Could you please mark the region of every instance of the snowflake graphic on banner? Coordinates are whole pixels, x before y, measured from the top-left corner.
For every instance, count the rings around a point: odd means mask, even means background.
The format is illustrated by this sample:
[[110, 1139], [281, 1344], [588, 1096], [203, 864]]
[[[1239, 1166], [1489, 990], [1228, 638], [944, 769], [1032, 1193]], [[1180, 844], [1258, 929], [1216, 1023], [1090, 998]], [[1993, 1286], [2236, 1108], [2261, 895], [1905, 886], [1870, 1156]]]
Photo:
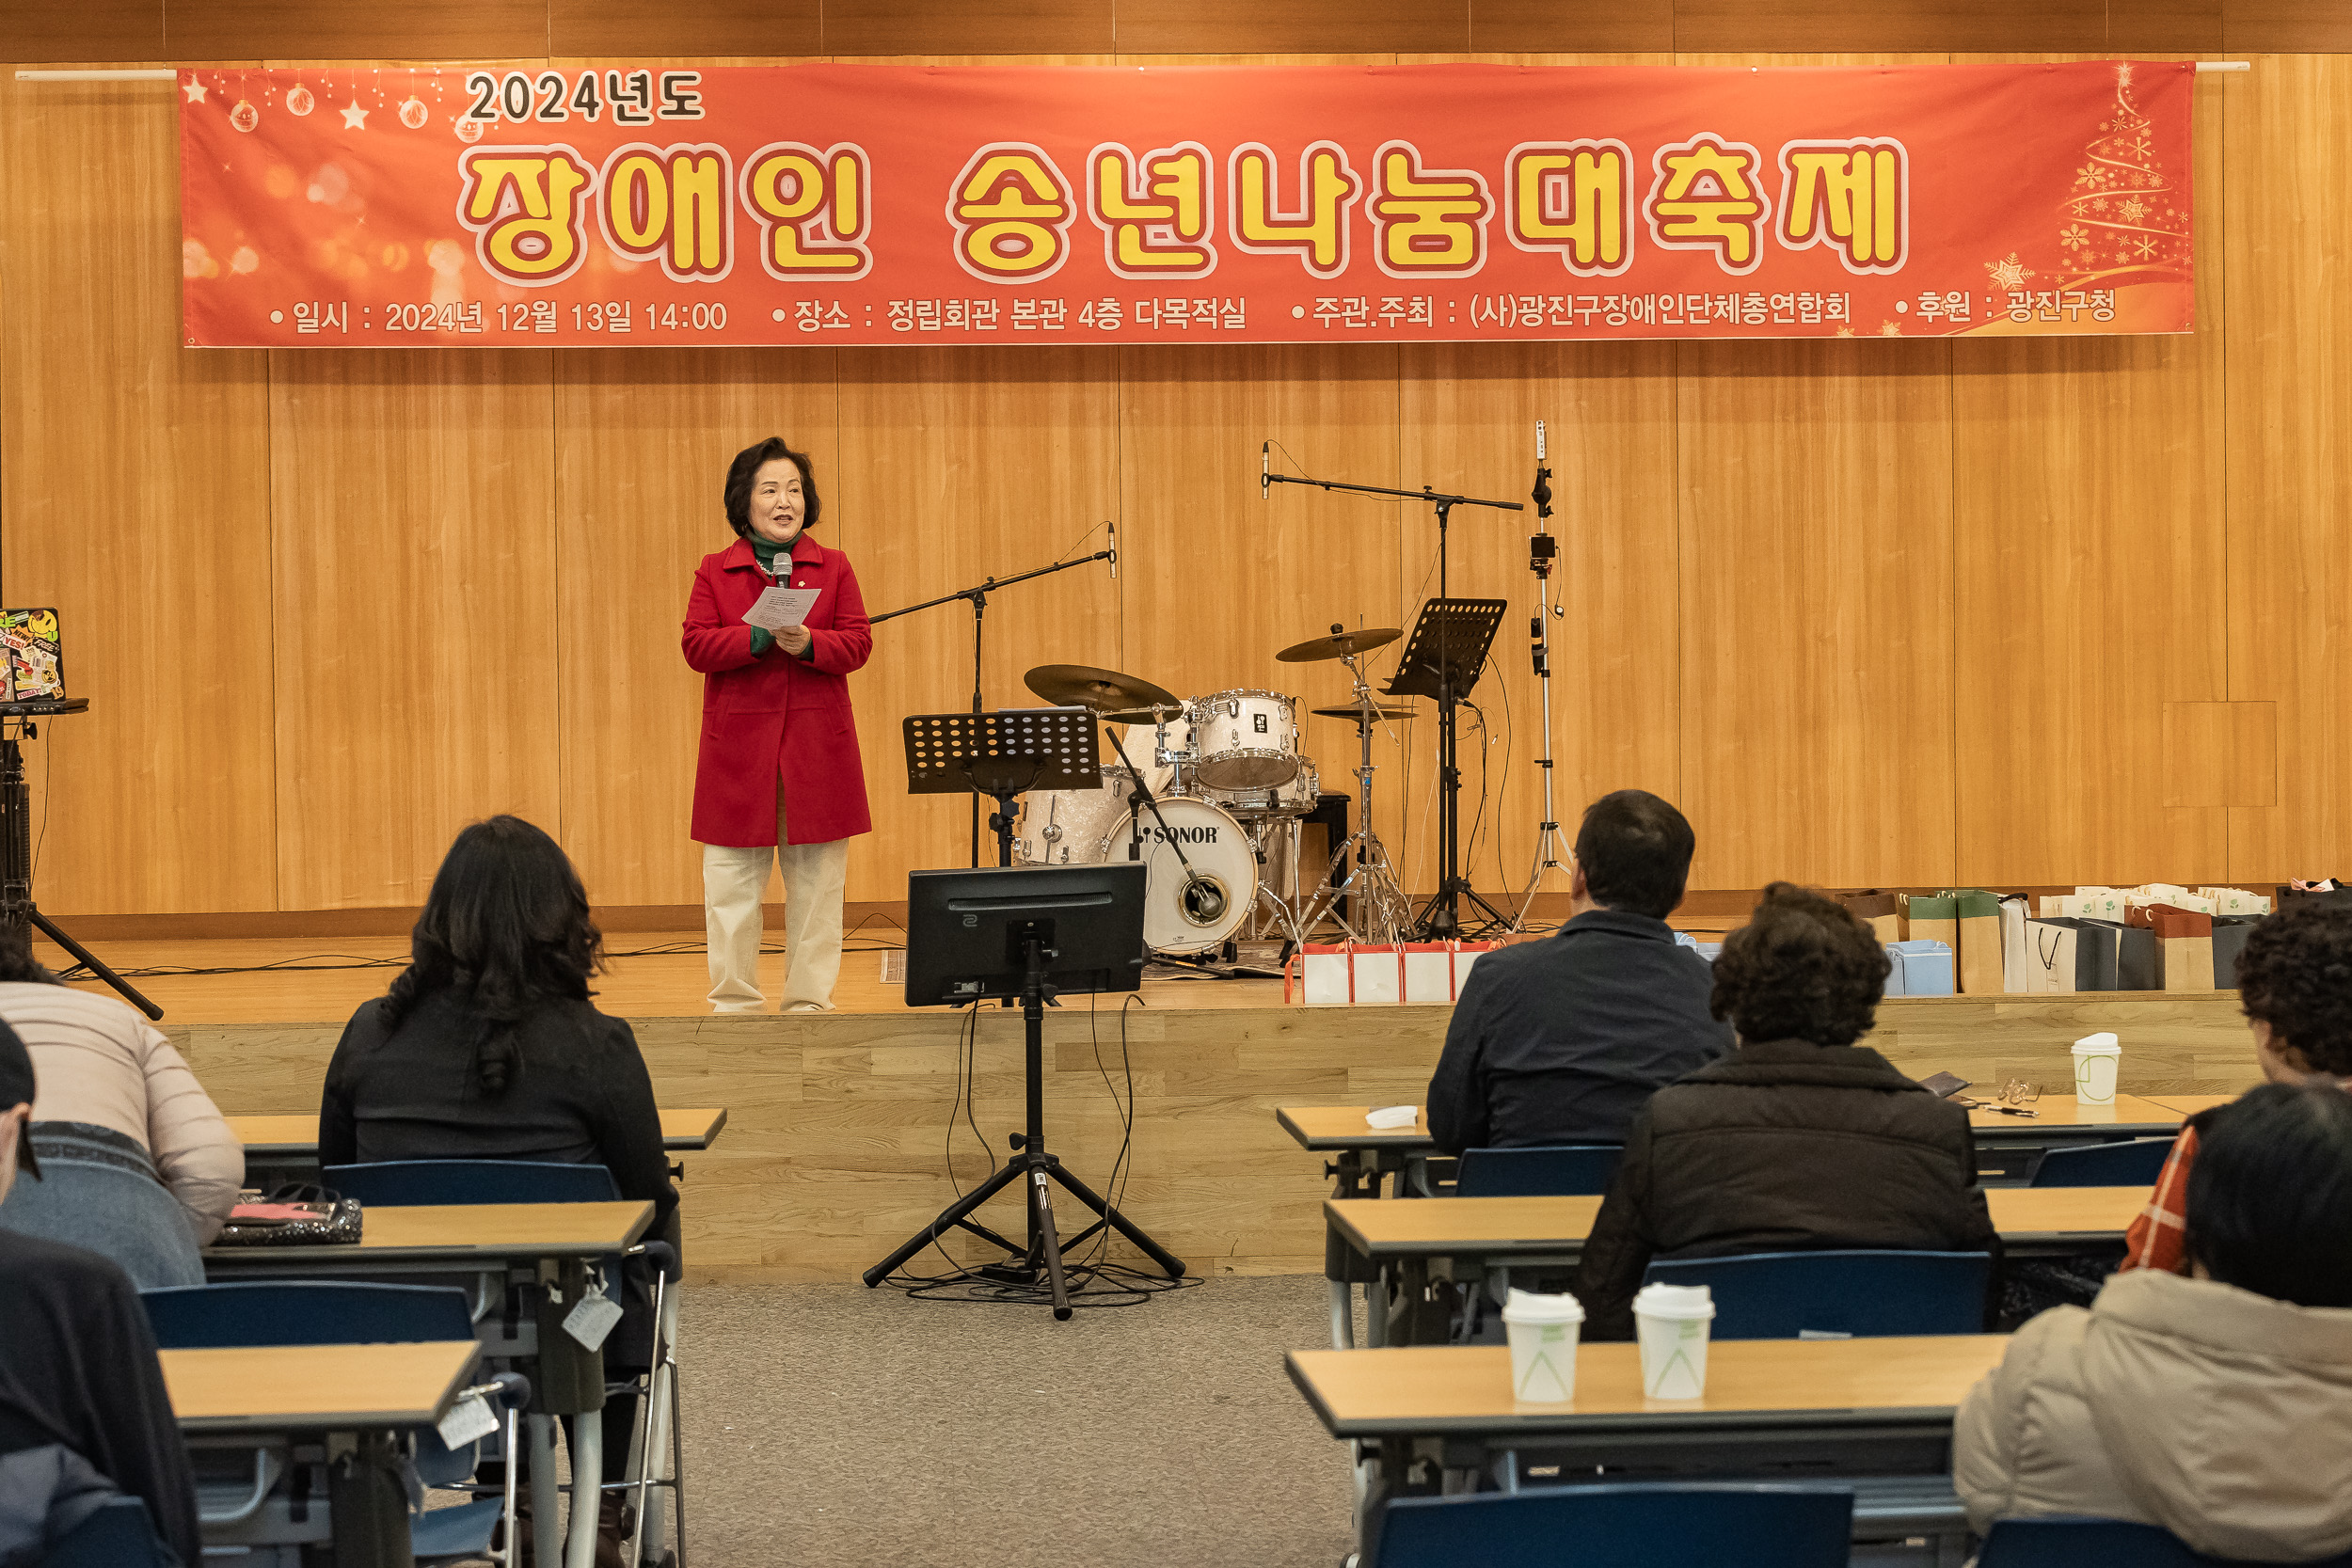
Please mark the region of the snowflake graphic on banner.
[[2060, 205], [2061, 238], [2074, 262], [2083, 270], [2078, 282], [2138, 271], [2185, 276], [2191, 256], [2189, 217], [2183, 193], [2156, 156], [2153, 124], [2132, 102], [2132, 64], [2119, 63], [2114, 112], [2086, 147], [2086, 161], [2077, 172], [2074, 191]]

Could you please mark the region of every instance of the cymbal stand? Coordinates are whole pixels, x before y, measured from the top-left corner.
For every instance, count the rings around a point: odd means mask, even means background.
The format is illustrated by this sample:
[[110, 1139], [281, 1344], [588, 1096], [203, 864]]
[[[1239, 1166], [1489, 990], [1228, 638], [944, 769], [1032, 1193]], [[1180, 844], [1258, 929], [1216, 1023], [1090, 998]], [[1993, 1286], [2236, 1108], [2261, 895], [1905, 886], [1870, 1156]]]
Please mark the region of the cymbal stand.
[[1510, 927], [1522, 932], [1547, 871], [1559, 871], [1566, 878], [1570, 847], [1558, 821], [1554, 797], [1555, 763], [1552, 753], [1551, 677], [1549, 633], [1553, 615], [1563, 613], [1549, 601], [1549, 582], [1557, 555], [1557, 542], [1544, 524], [1553, 514], [1549, 467], [1544, 465], [1543, 424], [1537, 422], [1538, 460], [1536, 482], [1530, 495], [1536, 506], [1537, 531], [1530, 537], [1531, 569], [1538, 583], [1538, 605], [1530, 627], [1534, 672], [1539, 679], [1541, 714], [1541, 753], [1536, 759], [1543, 784], [1544, 806], [1528, 888]]
[[[1338, 922], [1352, 942], [1396, 944], [1411, 923], [1410, 905], [1395, 876], [1386, 849], [1373, 828], [1373, 781], [1375, 769], [1371, 758], [1371, 737], [1377, 704], [1359, 665], [1360, 655], [1343, 656], [1354, 685], [1359, 738], [1358, 826], [1333, 854], [1322, 884], [1297, 922], [1303, 938], [1327, 914]], [[1338, 905], [1343, 896], [1356, 900], [1348, 916], [1339, 913]]]

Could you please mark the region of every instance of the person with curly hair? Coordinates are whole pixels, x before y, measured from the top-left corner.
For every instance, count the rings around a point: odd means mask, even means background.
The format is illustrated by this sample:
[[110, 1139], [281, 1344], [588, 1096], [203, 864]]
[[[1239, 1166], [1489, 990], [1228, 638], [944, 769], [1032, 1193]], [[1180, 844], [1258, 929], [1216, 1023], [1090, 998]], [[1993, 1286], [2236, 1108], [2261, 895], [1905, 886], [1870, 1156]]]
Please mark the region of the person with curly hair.
[[1652, 1259], [1837, 1248], [1993, 1251], [1998, 1243], [1977, 1177], [1977, 1160], [1966, 1113], [1902, 1074], [1875, 1051], [1853, 1043], [1871, 1028], [1890, 964], [1868, 926], [1820, 893], [1778, 881], [1766, 888], [1750, 924], [1730, 935], [1713, 969], [1712, 1013], [1732, 1022], [1740, 1044], [1733, 1053], [1659, 1090], [1633, 1122], [1621, 1165], [1592, 1228], [1573, 1290], [1587, 1309], [1586, 1338], [1630, 1338], [1632, 1299]]
[[[2235, 975], [2260, 1069], [2266, 1083], [2294, 1085], [2323, 1080], [2352, 1087], [2352, 907], [2315, 899], [2292, 900], [2249, 932]], [[2117, 1272], [2145, 1269], [2187, 1274], [2186, 1214], [2191, 1172], [2201, 1138], [2233, 1106], [2217, 1106], [2190, 1118], [2178, 1135], [2147, 1205], [2126, 1232], [2126, 1256]]]

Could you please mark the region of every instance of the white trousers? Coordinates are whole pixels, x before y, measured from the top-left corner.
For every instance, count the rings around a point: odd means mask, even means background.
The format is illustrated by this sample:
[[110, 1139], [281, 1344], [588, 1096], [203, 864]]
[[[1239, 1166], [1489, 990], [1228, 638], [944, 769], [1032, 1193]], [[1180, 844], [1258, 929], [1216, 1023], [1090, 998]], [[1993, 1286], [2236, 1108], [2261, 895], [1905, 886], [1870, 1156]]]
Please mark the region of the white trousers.
[[763, 934], [762, 900], [772, 861], [780, 864], [786, 895], [787, 976], [782, 1006], [786, 1009], [831, 1009], [841, 956], [848, 839], [797, 846], [787, 843], [785, 805], [779, 789], [776, 847], [704, 846], [707, 962], [712, 987], [707, 999], [719, 1012], [758, 1011], [767, 1001], [758, 985], [757, 967]]

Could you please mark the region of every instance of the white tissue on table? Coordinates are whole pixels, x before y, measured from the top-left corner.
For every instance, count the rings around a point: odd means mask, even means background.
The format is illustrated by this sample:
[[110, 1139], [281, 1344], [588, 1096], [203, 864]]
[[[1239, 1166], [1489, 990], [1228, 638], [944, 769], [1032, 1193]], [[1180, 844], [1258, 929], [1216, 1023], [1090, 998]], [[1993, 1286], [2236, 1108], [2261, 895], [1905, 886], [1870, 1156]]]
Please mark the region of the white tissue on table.
[[1419, 1107], [1412, 1105], [1403, 1105], [1371, 1109], [1365, 1118], [1370, 1127], [1379, 1130], [1400, 1130], [1413, 1127], [1418, 1120]]

